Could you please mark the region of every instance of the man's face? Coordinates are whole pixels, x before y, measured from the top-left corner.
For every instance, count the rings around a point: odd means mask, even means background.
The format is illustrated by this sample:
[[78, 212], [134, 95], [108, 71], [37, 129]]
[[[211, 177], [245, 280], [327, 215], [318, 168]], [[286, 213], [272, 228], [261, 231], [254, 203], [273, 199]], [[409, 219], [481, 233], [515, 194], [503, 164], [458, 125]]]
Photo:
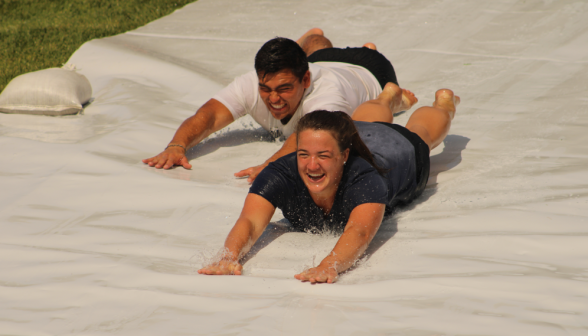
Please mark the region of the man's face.
[[310, 73], [308, 70], [301, 81], [293, 74], [291, 70], [286, 69], [275, 73], [267, 74], [263, 78], [258, 76], [259, 82], [259, 90], [260, 96], [274, 118], [280, 120], [288, 116], [292, 116], [296, 111], [304, 94], [304, 90], [310, 86]]

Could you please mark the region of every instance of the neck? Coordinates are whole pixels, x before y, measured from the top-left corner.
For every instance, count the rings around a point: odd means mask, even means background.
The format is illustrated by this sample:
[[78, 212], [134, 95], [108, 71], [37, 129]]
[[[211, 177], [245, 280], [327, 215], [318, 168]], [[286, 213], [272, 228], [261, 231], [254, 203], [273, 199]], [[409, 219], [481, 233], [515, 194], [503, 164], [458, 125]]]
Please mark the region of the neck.
[[293, 115], [288, 115], [290, 116], [287, 116], [281, 119], [280, 121], [282, 125], [286, 125], [291, 119]]
[[334, 203], [336, 191], [334, 191], [328, 195], [316, 194], [311, 194], [311, 197], [316, 205], [322, 210], [325, 215], [329, 214], [330, 211]]

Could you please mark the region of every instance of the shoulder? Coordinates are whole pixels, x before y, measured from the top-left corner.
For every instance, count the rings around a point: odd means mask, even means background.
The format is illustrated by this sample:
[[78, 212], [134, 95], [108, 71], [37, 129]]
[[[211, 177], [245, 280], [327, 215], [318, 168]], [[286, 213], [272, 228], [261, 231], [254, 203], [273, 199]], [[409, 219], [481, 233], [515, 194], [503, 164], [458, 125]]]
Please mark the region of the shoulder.
[[289, 154], [282, 157], [275, 161], [270, 163], [267, 167], [271, 171], [272, 171], [276, 174], [280, 174], [290, 176], [297, 174], [297, 163], [296, 152], [294, 152]]
[[235, 81], [245, 83], [249, 85], [253, 84], [255, 86], [259, 85], [258, 84], [258, 78], [256, 73], [255, 70], [251, 70], [235, 78]]
[[239, 90], [249, 90], [253, 89], [257, 91], [258, 83], [258, 78], [254, 69], [244, 74], [234, 78], [234, 80], [224, 89]]
[[320, 65], [310, 63], [309, 68], [311, 72], [311, 84], [303, 98], [303, 115], [316, 110], [341, 111], [351, 114], [353, 109], [346, 97], [345, 91], [339, 78], [329, 69]]
[[354, 156], [350, 156], [346, 164], [344, 172], [344, 179], [347, 183], [352, 184], [363, 178], [372, 178], [381, 179], [381, 176], [374, 167], [361, 157]]
[[239, 118], [252, 110], [256, 104], [258, 96], [258, 78], [254, 70], [235, 78], [231, 83], [216, 94], [212, 98], [217, 100], [227, 107], [235, 119]]
[[290, 195], [294, 194], [300, 186], [297, 170], [296, 157], [295, 153], [291, 153], [271, 163], [265, 168], [261, 172], [254, 181], [248, 192], [257, 194], [263, 197], [278, 208], [282, 208], [287, 201]]
[[387, 200], [388, 190], [388, 186], [385, 178], [380, 175], [376, 169], [361, 157], [350, 156], [346, 165], [341, 183], [343, 193], [345, 198], [355, 206], [364, 203], [380, 203], [385, 204]]
[[321, 76], [323, 67], [317, 64], [313, 63], [309, 63], [309, 70], [311, 74], [311, 81], [314, 81], [320, 78]]

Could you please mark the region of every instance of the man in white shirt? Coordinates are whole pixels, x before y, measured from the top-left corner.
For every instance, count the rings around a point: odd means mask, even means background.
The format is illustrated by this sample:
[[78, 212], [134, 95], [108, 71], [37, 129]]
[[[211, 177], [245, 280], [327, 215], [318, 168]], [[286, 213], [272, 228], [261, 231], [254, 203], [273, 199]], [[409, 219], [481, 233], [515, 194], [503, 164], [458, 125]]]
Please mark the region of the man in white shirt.
[[[287, 138], [282, 148], [262, 164], [234, 173], [238, 177], [247, 177], [251, 183], [266, 165], [296, 150], [296, 138], [293, 134], [296, 124], [303, 115], [316, 110], [341, 111], [351, 114], [361, 103], [377, 99], [387, 82], [398, 84], [392, 65], [385, 57], [375, 50], [375, 45], [368, 43], [361, 48], [334, 49], [331, 43], [323, 34], [322, 30], [315, 28], [310, 30], [296, 42], [285, 38], [275, 38], [264, 44], [255, 56], [255, 70], [237, 78], [228, 86], [218, 93], [198, 110], [195, 115], [184, 121], [165, 150], [157, 156], [142, 161], [150, 166], [167, 169], [179, 164], [188, 169], [192, 168], [184, 154], [187, 149], [197, 144], [211, 134], [225, 127], [237, 119], [247, 114], [276, 137]], [[403, 108], [410, 108], [417, 100], [410, 91], [403, 90]]]

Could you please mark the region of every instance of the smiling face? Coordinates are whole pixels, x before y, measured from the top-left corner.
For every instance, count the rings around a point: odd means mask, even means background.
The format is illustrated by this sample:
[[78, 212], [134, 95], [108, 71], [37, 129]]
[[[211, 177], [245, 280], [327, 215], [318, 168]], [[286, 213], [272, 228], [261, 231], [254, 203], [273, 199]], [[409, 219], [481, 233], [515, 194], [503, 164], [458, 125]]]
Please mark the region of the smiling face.
[[349, 148], [341, 152], [336, 140], [329, 131], [307, 129], [299, 133], [297, 141], [298, 141], [297, 157], [298, 171], [310, 194], [317, 205], [325, 200], [329, 203], [328, 209], [334, 200], [337, 189], [343, 173], [344, 165], [349, 156]]
[[304, 94], [304, 90], [310, 86], [310, 72], [307, 71], [301, 81], [296, 77], [291, 70], [287, 69], [275, 73], [267, 74], [263, 78], [258, 75], [259, 83], [259, 93], [264, 103], [267, 107], [274, 118], [281, 120], [286, 117], [291, 116], [295, 113], [301, 101]]

